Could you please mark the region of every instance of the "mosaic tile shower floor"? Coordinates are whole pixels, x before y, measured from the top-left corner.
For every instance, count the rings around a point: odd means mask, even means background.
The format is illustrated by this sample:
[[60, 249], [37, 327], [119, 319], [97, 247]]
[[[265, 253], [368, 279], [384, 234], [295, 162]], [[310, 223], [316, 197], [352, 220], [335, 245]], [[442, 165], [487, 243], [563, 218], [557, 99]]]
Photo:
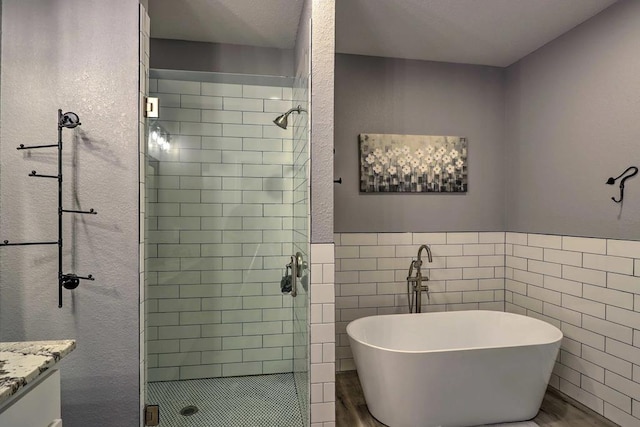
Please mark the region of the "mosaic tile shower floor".
[[[299, 408], [297, 395], [293, 374], [281, 374], [159, 382], [148, 383], [148, 403], [160, 404], [160, 426], [173, 427], [302, 427], [302, 416]], [[199, 409], [195, 414], [188, 416], [181, 415], [179, 410], [193, 404]]]

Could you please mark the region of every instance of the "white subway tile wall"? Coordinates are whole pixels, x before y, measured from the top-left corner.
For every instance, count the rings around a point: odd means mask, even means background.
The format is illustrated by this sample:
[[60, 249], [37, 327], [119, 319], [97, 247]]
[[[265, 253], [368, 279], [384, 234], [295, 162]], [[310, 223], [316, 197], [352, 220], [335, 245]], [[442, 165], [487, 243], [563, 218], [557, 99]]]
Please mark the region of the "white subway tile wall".
[[559, 355], [550, 381], [550, 385], [620, 425], [627, 426], [640, 426], [640, 242], [606, 239], [520, 233], [481, 233], [341, 233], [335, 235], [336, 366], [338, 371], [355, 369], [345, 329], [350, 320], [370, 315], [407, 312], [406, 278], [411, 259], [416, 257], [418, 246], [424, 243], [430, 245], [434, 257], [429, 269], [431, 298], [423, 307], [424, 311], [475, 309], [505, 310], [530, 316], [549, 322], [562, 330], [564, 337]]
[[346, 331], [346, 325], [357, 318], [378, 314], [409, 313], [406, 280], [411, 260], [416, 258], [420, 244], [429, 244], [433, 257], [432, 264], [425, 261], [423, 273], [429, 277], [429, 299], [423, 298], [423, 311], [443, 311], [481, 309], [504, 311], [504, 254], [505, 232], [473, 232], [469, 233], [341, 233], [335, 235], [335, 306], [336, 366], [338, 371], [355, 369]]
[[593, 238], [585, 238], [517, 233], [507, 233], [505, 249], [506, 255], [505, 290], [506, 310], [542, 319], [560, 328], [565, 337], [549, 384], [622, 426], [640, 425], [640, 266], [640, 242]]
[[335, 421], [335, 387], [336, 353], [335, 316], [336, 311], [334, 274], [335, 270], [335, 244], [311, 244], [311, 283], [310, 326], [311, 330], [310, 341], [310, 380], [311, 394], [310, 399], [311, 427], [331, 426]]
[[[294, 322], [292, 314], [293, 298], [280, 292], [280, 280], [293, 249], [294, 198], [306, 203], [306, 184], [302, 195], [295, 195], [292, 173], [294, 158], [292, 131], [278, 129], [270, 120], [292, 106], [292, 90], [281, 87], [150, 79], [151, 96], [160, 97], [159, 124], [172, 134], [170, 151], [163, 151], [152, 145], [149, 152], [151, 173], [147, 174], [146, 194], [149, 204], [147, 246], [149, 381], [292, 372], [294, 357]], [[298, 241], [304, 241], [308, 233], [303, 232]]]

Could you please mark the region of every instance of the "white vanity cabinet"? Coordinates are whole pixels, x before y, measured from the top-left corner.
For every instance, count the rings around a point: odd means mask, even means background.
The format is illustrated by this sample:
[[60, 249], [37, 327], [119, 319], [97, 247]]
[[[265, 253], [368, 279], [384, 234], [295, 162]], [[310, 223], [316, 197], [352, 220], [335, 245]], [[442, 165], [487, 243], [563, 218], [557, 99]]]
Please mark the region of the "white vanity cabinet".
[[0, 427], [62, 427], [61, 412], [60, 376], [58, 362], [75, 348], [75, 341], [71, 340], [61, 341], [0, 342]]
[[60, 387], [60, 374], [58, 370], [51, 370], [50, 372], [42, 374], [36, 381], [24, 388], [22, 392], [15, 396], [0, 409], [0, 427], [62, 427], [61, 412]]

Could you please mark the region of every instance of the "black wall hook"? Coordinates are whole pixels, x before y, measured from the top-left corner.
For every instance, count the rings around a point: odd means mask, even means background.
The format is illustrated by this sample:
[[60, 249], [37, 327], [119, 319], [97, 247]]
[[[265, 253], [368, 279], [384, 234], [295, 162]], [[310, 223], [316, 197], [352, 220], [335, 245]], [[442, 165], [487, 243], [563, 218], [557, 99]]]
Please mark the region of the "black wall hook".
[[[611, 185], [615, 184], [615, 181], [622, 177], [624, 176], [619, 185], [620, 191], [620, 196], [619, 200], [616, 200], [615, 197], [610, 198], [615, 202], [620, 203], [623, 201], [624, 195], [624, 184], [627, 179], [635, 176], [638, 172], [638, 168], [635, 166], [631, 166], [625, 170], [622, 174], [615, 178], [611, 177], [607, 180], [606, 184]], [[632, 170], [634, 171], [631, 174], [623, 176]]]

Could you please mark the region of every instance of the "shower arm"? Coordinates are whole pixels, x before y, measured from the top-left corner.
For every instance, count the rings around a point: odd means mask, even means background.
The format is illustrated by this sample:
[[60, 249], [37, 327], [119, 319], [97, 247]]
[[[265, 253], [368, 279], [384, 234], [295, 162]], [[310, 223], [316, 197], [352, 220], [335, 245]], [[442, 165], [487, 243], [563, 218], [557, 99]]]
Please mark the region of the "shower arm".
[[307, 112], [307, 110], [303, 109], [300, 104], [296, 107], [291, 109], [285, 113], [285, 115], [289, 115], [294, 112], [296, 112], [299, 114], [301, 114], [303, 112]]

